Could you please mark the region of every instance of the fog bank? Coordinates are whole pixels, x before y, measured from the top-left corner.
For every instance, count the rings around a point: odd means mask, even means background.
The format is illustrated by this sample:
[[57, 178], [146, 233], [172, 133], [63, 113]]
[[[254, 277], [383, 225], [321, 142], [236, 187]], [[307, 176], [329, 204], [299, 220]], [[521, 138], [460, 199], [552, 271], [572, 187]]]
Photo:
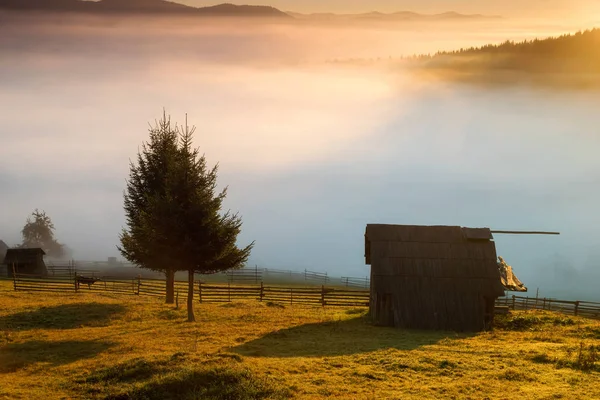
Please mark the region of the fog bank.
[[[0, 239], [15, 245], [24, 222], [34, 208], [44, 209], [54, 220], [57, 238], [73, 249], [75, 259], [101, 260], [117, 255], [118, 234], [124, 223], [122, 195], [130, 161], [147, 135], [147, 123], [160, 117], [163, 106], [180, 124], [188, 112], [189, 123], [197, 126], [196, 142], [211, 163], [220, 162], [220, 184], [230, 186], [226, 205], [244, 216], [242, 243], [257, 240], [250, 263], [266, 267], [327, 271], [330, 275], [363, 276], [369, 274], [363, 258], [364, 230], [366, 223], [451, 224], [508, 229], [544, 229], [561, 231], [560, 237], [496, 237], [498, 251], [531, 289], [539, 286], [542, 295], [594, 296], [596, 227], [600, 218], [594, 207], [600, 199], [599, 118], [594, 106], [599, 100], [597, 93], [542, 93], [518, 87], [490, 91], [440, 83], [434, 85], [395, 71], [324, 65], [326, 58], [398, 55], [447, 47], [476, 45], [506, 38], [508, 27], [472, 31], [472, 27], [419, 31], [391, 31], [293, 27], [278, 25], [203, 26], [173, 25], [87, 23], [77, 20], [64, 25], [8, 23], [0, 26], [0, 185], [2, 192]], [[534, 36], [536, 32], [513, 26], [513, 36]]]

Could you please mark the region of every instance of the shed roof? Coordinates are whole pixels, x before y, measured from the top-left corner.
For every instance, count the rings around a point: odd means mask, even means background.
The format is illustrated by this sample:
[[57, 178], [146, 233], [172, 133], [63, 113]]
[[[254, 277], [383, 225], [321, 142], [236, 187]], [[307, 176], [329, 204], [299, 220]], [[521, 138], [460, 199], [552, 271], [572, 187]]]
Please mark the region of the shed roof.
[[46, 254], [43, 249], [39, 248], [12, 248], [7, 250], [4, 261], [5, 264], [14, 263], [19, 263], [29, 262], [37, 259], [37, 258]]
[[489, 228], [466, 228], [458, 226], [425, 226], [369, 224], [366, 229], [365, 238], [365, 261], [372, 266], [373, 277], [391, 281], [402, 279], [425, 281], [435, 280], [447, 282], [456, 289], [479, 292], [499, 296], [504, 293], [498, 268], [495, 245]]
[[451, 226], [435, 225], [431, 226], [411, 225], [368, 224], [366, 230], [366, 235], [369, 241], [417, 242], [430, 243], [463, 243], [465, 239], [480, 240], [490, 240], [493, 238], [490, 228], [470, 228], [455, 226]]

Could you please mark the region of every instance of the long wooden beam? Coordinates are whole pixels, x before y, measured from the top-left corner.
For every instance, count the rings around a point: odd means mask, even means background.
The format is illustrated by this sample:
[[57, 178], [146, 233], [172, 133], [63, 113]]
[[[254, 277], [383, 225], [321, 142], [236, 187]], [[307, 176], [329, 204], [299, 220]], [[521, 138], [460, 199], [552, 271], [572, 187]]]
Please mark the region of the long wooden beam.
[[535, 231], [508, 231], [496, 230], [492, 230], [491, 233], [496, 234], [514, 234], [535, 235], [560, 235], [560, 232], [555, 232]]

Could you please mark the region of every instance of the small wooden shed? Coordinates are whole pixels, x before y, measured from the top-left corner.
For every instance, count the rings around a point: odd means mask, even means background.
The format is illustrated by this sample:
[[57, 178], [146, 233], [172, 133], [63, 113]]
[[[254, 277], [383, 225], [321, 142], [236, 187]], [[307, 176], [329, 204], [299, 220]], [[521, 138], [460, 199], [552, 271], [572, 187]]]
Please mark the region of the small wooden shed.
[[9, 248], [4, 241], [0, 240], [0, 264], [2, 264], [6, 254], [6, 252]]
[[40, 248], [12, 248], [7, 250], [4, 261], [7, 269], [7, 276], [13, 278], [13, 266], [16, 273], [33, 275], [46, 276], [47, 274], [47, 269], [43, 257], [46, 253]]
[[371, 265], [371, 291], [370, 314], [375, 324], [402, 328], [463, 331], [479, 331], [489, 329], [493, 321], [495, 300], [505, 294], [498, 267], [496, 251], [491, 231], [487, 228], [467, 228], [456, 226], [425, 226], [368, 224], [365, 235], [365, 259], [367, 265]]
[[0, 241], [0, 274], [4, 276], [6, 276], [6, 267], [4, 264], [4, 260], [6, 252], [9, 248], [6, 244], [6, 243], [1, 240]]

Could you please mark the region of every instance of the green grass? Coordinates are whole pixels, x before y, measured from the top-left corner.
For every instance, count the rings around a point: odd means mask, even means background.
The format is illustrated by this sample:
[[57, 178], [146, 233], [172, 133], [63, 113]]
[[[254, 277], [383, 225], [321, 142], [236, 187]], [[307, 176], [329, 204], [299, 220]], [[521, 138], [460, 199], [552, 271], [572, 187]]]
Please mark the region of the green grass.
[[197, 323], [187, 323], [185, 307], [178, 310], [155, 299], [97, 294], [44, 294], [11, 292], [9, 282], [0, 282], [0, 391], [0, 399], [259, 399], [312, 398], [369, 399], [377, 398], [410, 399], [513, 399], [600, 399], [600, 363], [599, 358], [600, 322], [546, 312], [521, 312], [499, 317], [496, 331], [477, 334], [408, 331], [372, 326], [365, 315], [366, 309], [308, 307], [253, 301], [222, 304], [196, 304]]

